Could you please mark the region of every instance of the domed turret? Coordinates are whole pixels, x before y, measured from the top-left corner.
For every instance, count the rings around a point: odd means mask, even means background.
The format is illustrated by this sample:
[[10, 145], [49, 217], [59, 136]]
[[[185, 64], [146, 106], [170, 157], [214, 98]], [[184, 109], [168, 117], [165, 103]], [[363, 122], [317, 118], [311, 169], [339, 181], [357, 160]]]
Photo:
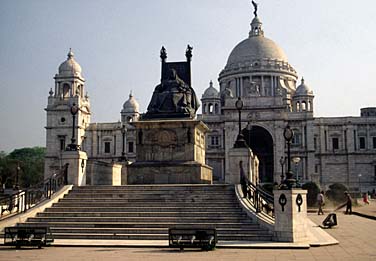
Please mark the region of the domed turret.
[[81, 77], [81, 72], [82, 70], [80, 65], [76, 62], [74, 58], [74, 54], [70, 48], [68, 55], [67, 56], [67, 60], [60, 64], [58, 71], [59, 76], [64, 76], [68, 77], [73, 76], [77, 76]]
[[202, 96], [201, 101], [203, 105], [202, 112], [204, 116], [204, 117], [208, 115], [216, 115], [220, 114], [221, 106], [220, 102], [221, 100], [220, 95], [217, 89], [213, 87], [213, 83], [214, 82], [210, 81], [209, 86], [205, 91], [203, 95]]
[[307, 86], [309, 85], [305, 84], [304, 78], [302, 78], [301, 83], [297, 88], [293, 96], [293, 111], [296, 112], [313, 112], [313, 100], [314, 96], [312, 90]]
[[139, 104], [132, 94], [132, 93], [129, 94], [129, 98], [123, 105], [123, 109], [121, 110], [121, 114], [122, 122], [127, 122], [134, 121], [138, 120], [139, 116]]
[[301, 83], [297, 88], [294, 94], [295, 97], [300, 96], [308, 96], [313, 95], [313, 93], [311, 89], [305, 84], [304, 78], [302, 78]]
[[217, 89], [213, 87], [213, 83], [214, 82], [210, 81], [209, 87], [206, 89], [202, 97], [203, 99], [208, 98], [219, 98], [219, 93]]

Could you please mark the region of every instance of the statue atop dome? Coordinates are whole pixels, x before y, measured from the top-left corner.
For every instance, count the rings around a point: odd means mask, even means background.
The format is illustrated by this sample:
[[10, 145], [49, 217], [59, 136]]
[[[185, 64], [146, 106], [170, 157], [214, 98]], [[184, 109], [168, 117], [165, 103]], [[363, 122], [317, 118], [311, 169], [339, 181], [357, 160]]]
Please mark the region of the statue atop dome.
[[187, 62], [166, 62], [167, 55], [166, 55], [166, 50], [163, 46], [161, 51], [162, 69], [161, 83], [156, 86], [154, 91], [146, 113], [143, 117], [145, 119], [181, 118], [195, 118], [196, 112], [199, 106], [199, 102], [193, 89], [191, 86], [191, 74], [190, 65], [192, 54], [192, 48], [188, 45], [186, 53]]
[[255, 17], [257, 17], [258, 5], [258, 3], [257, 3], [252, 0], [252, 4], [254, 8], [254, 12], [253, 13]]

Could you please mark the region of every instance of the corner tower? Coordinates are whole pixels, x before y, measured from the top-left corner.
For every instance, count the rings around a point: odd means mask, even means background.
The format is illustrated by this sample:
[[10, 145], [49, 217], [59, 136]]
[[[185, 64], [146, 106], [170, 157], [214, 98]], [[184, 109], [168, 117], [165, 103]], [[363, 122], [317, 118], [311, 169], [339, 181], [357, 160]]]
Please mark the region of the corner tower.
[[[74, 54], [70, 48], [67, 55], [67, 59], [59, 66], [58, 71], [54, 78], [55, 82], [55, 87], [50, 89], [47, 106], [45, 109], [47, 113], [46, 138], [46, 152], [44, 174], [45, 178], [49, 177], [55, 171], [61, 167], [62, 163], [62, 153], [72, 141], [71, 140], [73, 132], [75, 139], [74, 143], [78, 145], [81, 150], [85, 150], [85, 130], [90, 122], [90, 104], [88, 95], [85, 92], [85, 80], [81, 73], [81, 67], [74, 58]], [[73, 125], [73, 118], [70, 110], [73, 105], [78, 106], [78, 111], [75, 117], [75, 127], [72, 131]]]

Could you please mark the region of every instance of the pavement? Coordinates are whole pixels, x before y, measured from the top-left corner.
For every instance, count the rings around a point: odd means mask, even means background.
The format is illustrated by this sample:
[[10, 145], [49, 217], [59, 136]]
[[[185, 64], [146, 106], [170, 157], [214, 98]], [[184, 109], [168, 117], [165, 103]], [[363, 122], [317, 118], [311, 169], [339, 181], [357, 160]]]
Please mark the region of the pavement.
[[[331, 229], [324, 230], [341, 243], [335, 245], [305, 248], [295, 248], [291, 249], [277, 248], [272, 249], [252, 248], [218, 248], [213, 251], [186, 250], [182, 251], [162, 246], [157, 248], [152, 246], [148, 247], [138, 247], [134, 246], [126, 247], [114, 247], [113, 245], [105, 247], [56, 247], [47, 247], [42, 249], [28, 248], [17, 250], [12, 247], [0, 246], [0, 260], [67, 260], [160, 260], [236, 260], [302, 260], [306, 261], [313, 260], [318, 260], [322, 261], [327, 260], [376, 260], [376, 202], [372, 200], [370, 205], [355, 207], [353, 210], [355, 214], [351, 215], [345, 215], [342, 210], [337, 211], [338, 226]], [[311, 220], [319, 226], [329, 212], [324, 215], [319, 216], [315, 213], [309, 213], [308, 215]]]

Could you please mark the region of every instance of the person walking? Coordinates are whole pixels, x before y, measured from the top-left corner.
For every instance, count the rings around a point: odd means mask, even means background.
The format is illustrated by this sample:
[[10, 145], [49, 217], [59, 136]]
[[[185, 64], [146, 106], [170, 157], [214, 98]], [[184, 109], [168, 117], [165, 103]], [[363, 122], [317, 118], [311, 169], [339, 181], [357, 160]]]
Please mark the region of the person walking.
[[322, 214], [323, 216], [324, 214], [322, 207], [324, 206], [325, 202], [324, 195], [324, 191], [321, 191], [317, 196], [318, 209], [318, 215]]
[[363, 201], [365, 204], [369, 204], [368, 198], [368, 194], [366, 193], [364, 193], [363, 196]]
[[345, 214], [352, 214], [352, 198], [350, 194], [346, 191], [345, 193], [346, 197], [346, 209]]

